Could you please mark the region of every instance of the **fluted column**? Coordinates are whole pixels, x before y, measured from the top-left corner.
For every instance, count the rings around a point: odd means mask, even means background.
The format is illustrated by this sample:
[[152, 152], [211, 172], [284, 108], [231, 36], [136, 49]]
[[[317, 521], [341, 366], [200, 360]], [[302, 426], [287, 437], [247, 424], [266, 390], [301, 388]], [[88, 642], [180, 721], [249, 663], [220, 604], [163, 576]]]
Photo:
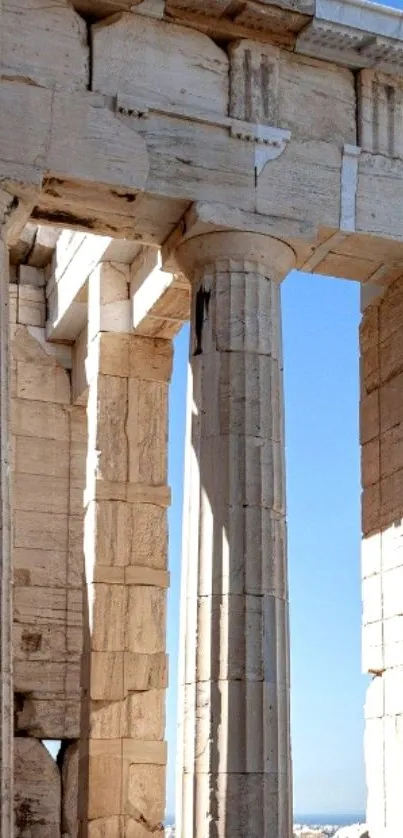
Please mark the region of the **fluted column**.
[[183, 560], [181, 692], [177, 814], [180, 838], [290, 838], [292, 833], [289, 710], [289, 658], [284, 465], [283, 403], [279, 282], [294, 265], [294, 254], [289, 246], [263, 235], [225, 232], [202, 235], [180, 245], [176, 262], [192, 281], [193, 294], [189, 396], [189, 423]]

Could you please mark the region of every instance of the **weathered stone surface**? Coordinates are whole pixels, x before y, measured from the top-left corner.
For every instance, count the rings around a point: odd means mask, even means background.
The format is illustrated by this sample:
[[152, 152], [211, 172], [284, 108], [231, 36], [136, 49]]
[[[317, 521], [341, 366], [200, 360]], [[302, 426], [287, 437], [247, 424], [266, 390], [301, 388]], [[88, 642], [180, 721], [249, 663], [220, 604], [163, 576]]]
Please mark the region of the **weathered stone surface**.
[[[319, 4], [313, 25], [304, 15], [313, 15], [312, 0], [232, 3], [227, 0], [168, 0], [139, 3], [131, 10], [126, 0], [73, 0], [90, 18], [89, 28], [64, 0], [52, 0], [46, 8], [31, 0], [15, 5], [6, 0], [2, 15], [0, 176], [25, 196], [27, 184], [38, 187], [27, 199], [36, 220], [122, 235], [164, 247], [168, 259], [181, 237], [202, 238], [207, 229], [260, 230], [291, 246], [297, 265], [370, 283], [393, 283], [383, 301], [366, 313], [362, 330], [363, 574], [365, 669], [382, 674], [384, 716], [372, 707], [370, 721], [381, 721], [370, 743], [373, 828], [399, 834], [401, 758], [401, 521], [403, 500], [402, 415], [403, 341], [401, 199], [402, 166], [400, 52], [402, 13], [329, 2]], [[196, 499], [190, 510], [190, 532], [199, 532], [198, 555], [189, 572], [194, 607], [184, 628], [193, 670], [203, 678], [198, 694], [188, 697], [189, 742], [194, 743], [195, 714], [199, 714], [197, 767], [205, 758], [210, 779], [201, 781], [197, 801], [217, 819], [217, 837], [224, 821], [236, 835], [283, 834], [288, 788], [281, 766], [288, 757], [268, 746], [263, 760], [259, 744], [264, 669], [285, 673], [287, 640], [283, 455], [279, 337], [275, 290], [281, 271], [262, 275], [252, 258], [240, 264], [235, 235], [224, 265], [212, 251], [198, 276], [196, 347], [192, 345], [195, 403], [193, 445], [205, 467], [191, 477]], [[166, 394], [172, 347], [130, 335], [128, 270], [106, 269], [117, 281], [100, 288], [97, 330], [127, 328], [127, 333], [94, 337], [87, 367], [92, 387], [90, 406], [86, 539], [88, 601], [95, 648], [91, 655], [94, 740], [130, 738], [134, 769], [153, 756], [155, 730], [143, 704], [149, 693], [165, 687], [164, 620], [166, 573]], [[10, 303], [14, 357], [5, 365], [6, 346], [1, 340], [3, 414], [8, 365], [13, 400], [11, 462], [14, 480], [15, 685], [26, 693], [16, 721], [20, 731], [55, 736], [73, 728], [71, 702], [77, 698], [81, 621], [83, 463], [87, 446], [86, 423], [72, 413], [69, 374], [54, 360], [71, 356], [70, 347], [50, 347], [42, 333], [45, 307], [42, 277], [28, 273], [37, 262], [40, 233], [32, 233], [14, 248], [30, 266], [14, 267]], [[217, 675], [237, 686], [221, 693], [241, 708], [249, 750], [239, 737], [224, 766], [209, 764], [208, 706], [218, 715], [218, 703], [204, 687]], [[100, 815], [95, 803], [89, 838], [144, 837], [145, 823], [125, 812], [120, 793], [107, 785], [107, 752], [93, 755], [108, 804]], [[184, 286], [165, 308], [167, 335], [187, 309]], [[63, 312], [68, 318], [87, 317], [87, 298], [80, 277], [80, 298]], [[269, 718], [274, 740], [287, 745], [287, 719]], [[218, 635], [218, 650], [204, 660], [194, 641], [198, 627], [201, 647]], [[260, 761], [277, 771], [279, 783], [261, 782]], [[122, 8], [130, 12], [93, 25], [90, 21]], [[277, 683], [272, 706], [287, 706], [281, 685]], [[0, 207], [9, 234], [10, 195]], [[212, 209], [209, 216], [188, 204], [204, 200]], [[60, 299], [48, 285], [52, 318]], [[292, 133], [284, 151], [276, 129]], [[247, 715], [251, 694], [260, 722]], [[92, 64], [90, 80], [87, 36], [92, 32]], [[378, 64], [391, 60], [385, 77]], [[377, 820], [382, 804], [388, 823]], [[219, 363], [208, 357], [214, 343]], [[140, 743], [126, 731], [141, 731]], [[193, 811], [185, 835], [194, 829]]]
[[126, 482], [128, 478], [128, 459], [127, 450], [128, 442], [126, 426], [127, 404], [128, 397], [127, 392], [127, 381], [123, 378], [115, 376], [107, 376], [99, 375], [97, 382], [96, 395], [98, 407], [98, 418], [93, 413], [95, 406], [92, 401], [92, 389], [90, 392], [88, 409], [90, 422], [96, 422], [96, 446], [100, 454], [97, 461], [97, 475], [103, 479], [119, 482]]
[[39, 512], [16, 510], [14, 517], [14, 547], [33, 549], [52, 550], [67, 549], [67, 531], [68, 519], [67, 515], [57, 514], [49, 512]]
[[103, 702], [115, 702], [123, 699], [124, 693], [123, 670], [123, 652], [98, 651], [91, 654], [90, 659], [90, 693], [91, 699]]
[[126, 625], [128, 610], [128, 591], [124, 585], [93, 583], [91, 594], [92, 611], [91, 630], [91, 646], [96, 651], [103, 651], [118, 652], [125, 650], [126, 636]]
[[134, 335], [130, 340], [129, 349], [129, 377], [146, 381], [152, 381], [169, 382], [172, 372], [173, 352], [171, 342], [166, 340], [143, 337], [138, 337]]
[[166, 595], [164, 590], [149, 586], [133, 586], [128, 587], [128, 606], [127, 649], [133, 653], [152, 655], [163, 652], [165, 647], [166, 615]]
[[64, 550], [45, 550], [14, 547], [13, 554], [13, 564], [14, 582], [16, 586], [21, 585], [58, 588], [56, 587], [64, 588], [66, 584], [67, 569], [66, 562], [66, 554]]
[[[83, 545], [82, 502], [79, 497], [83, 490], [86, 452], [82, 442], [75, 441], [80, 424], [86, 429], [85, 410], [78, 408], [70, 409], [70, 385], [67, 373], [49, 354], [28, 326], [19, 324], [13, 330], [12, 352], [18, 366], [35, 371], [38, 390], [27, 389], [23, 398], [12, 398], [12, 437], [13, 527], [14, 618], [13, 646], [14, 658], [14, 688], [18, 694], [16, 717], [18, 730], [33, 736], [58, 739], [78, 737], [79, 733], [80, 705], [80, 661], [83, 644]], [[44, 303], [44, 289], [27, 285], [28, 297]], [[65, 390], [65, 405], [58, 404], [59, 390], [51, 384], [55, 377]], [[43, 391], [40, 382], [41, 373], [46, 384]]]
[[[80, 734], [80, 695], [76, 693], [64, 697], [54, 693], [49, 696], [42, 697], [32, 691], [36, 683], [26, 685], [22, 680], [18, 683], [18, 664], [16, 670], [15, 689], [17, 693], [16, 703], [17, 707], [15, 715], [16, 721], [16, 730], [28, 736], [44, 739], [77, 739]], [[27, 692], [18, 692], [19, 687], [22, 689], [28, 686]]]
[[144, 483], [148, 485], [158, 485], [165, 484], [167, 479], [167, 428], [168, 424], [167, 409], [167, 385], [164, 383], [130, 379], [128, 387], [128, 413], [127, 422], [129, 449], [129, 481], [135, 483]]
[[86, 519], [90, 518], [96, 540], [96, 558], [97, 564], [115, 567], [128, 565], [130, 558], [130, 549], [133, 536], [132, 523], [132, 509], [129, 504], [122, 502], [95, 501], [90, 503], [86, 513]]
[[14, 803], [16, 835], [21, 838], [60, 838], [61, 784], [58, 767], [42, 743], [36, 740], [27, 738], [15, 738], [14, 743], [14, 776], [15, 792]]
[[15, 443], [15, 469], [20, 474], [42, 475], [62, 478], [67, 479], [69, 470], [69, 444], [60, 440], [56, 440], [49, 438], [43, 438], [37, 437], [34, 442], [31, 436], [17, 436]]
[[78, 805], [79, 783], [79, 745], [77, 742], [71, 744], [64, 750], [61, 768], [62, 790], [61, 822], [62, 838], [78, 838]]
[[[288, 211], [289, 217], [303, 218], [305, 214], [304, 208], [309, 195], [315, 195], [312, 215], [315, 224], [321, 224], [327, 227], [338, 227], [340, 216], [340, 196], [341, 156], [340, 149], [335, 145], [314, 139], [292, 143], [285, 153], [265, 168], [259, 178], [257, 188], [257, 204], [259, 212], [271, 214], [275, 211], [284, 216]], [[298, 181], [298, 190], [292, 186]], [[328, 200], [329, 194], [333, 196], [333, 201]]]
[[[50, 701], [72, 699], [80, 701], [80, 667], [77, 660], [66, 663], [62, 661], [46, 660], [48, 661], [28, 660], [18, 660], [14, 661], [14, 687], [16, 691], [36, 699]], [[45, 738], [50, 738], [47, 733]]]
[[67, 515], [69, 510], [68, 502], [69, 498], [69, 483], [67, 478], [44, 475], [21, 474], [16, 471], [13, 483], [13, 504], [15, 510], [34, 511], [39, 509], [43, 512], [53, 513], [59, 515]]
[[106, 690], [101, 700], [91, 702], [90, 722], [91, 737], [95, 739], [106, 739], [121, 738], [152, 741], [163, 741], [165, 721], [164, 704], [165, 694], [164, 690], [152, 690], [134, 693], [122, 700], [122, 692], [116, 691], [115, 696]]
[[49, 402], [60, 404], [69, 404], [70, 400], [70, 384], [68, 376], [65, 371], [55, 364], [47, 366], [39, 366], [34, 363], [17, 362], [17, 397], [25, 399]]
[[168, 663], [167, 658], [164, 652], [151, 654], [124, 652], [124, 686], [125, 692], [140, 691], [146, 691], [152, 689], [159, 689], [166, 688], [168, 684]]
[[87, 816], [90, 821], [100, 818], [104, 818], [121, 814], [122, 806], [122, 741], [118, 739], [103, 740], [93, 739], [90, 741], [89, 774], [89, 795]]
[[[157, 505], [156, 493], [166, 494], [167, 400], [166, 374], [171, 370], [171, 347], [164, 342], [147, 342], [127, 336], [103, 334], [95, 331], [107, 323], [101, 308], [124, 301], [127, 283], [117, 270], [100, 269], [90, 275], [90, 330], [95, 329], [90, 348], [88, 415], [89, 422], [85, 524], [85, 565], [90, 633], [88, 650], [84, 662], [89, 678], [89, 727], [88, 806], [79, 817], [89, 824], [89, 835], [126, 838], [123, 815], [130, 815], [133, 809], [128, 807], [130, 775], [138, 769], [140, 779], [137, 785], [136, 812], [140, 810], [138, 825], [152, 831], [154, 807], [158, 807], [160, 823], [164, 808], [166, 747], [164, 743], [164, 692], [167, 680], [165, 648], [166, 550], [166, 509]], [[140, 363], [134, 351], [136, 345], [144, 364]], [[101, 318], [96, 316], [97, 307], [101, 309]], [[117, 324], [108, 319], [110, 329]]]
[[187, 476], [182, 603], [181, 734], [179, 740], [179, 787], [183, 808], [179, 815], [179, 835], [257, 837], [274, 835], [286, 838], [291, 832], [289, 703], [288, 600], [286, 577], [283, 436], [279, 282], [292, 265], [293, 253], [262, 237], [212, 233], [187, 240], [178, 250], [177, 263], [193, 282], [191, 350], [192, 386], [188, 404], [188, 457], [191, 464]]
[[164, 797], [165, 775], [164, 767], [156, 765], [130, 765], [127, 774], [127, 789], [125, 793], [125, 812], [141, 823], [149, 825], [151, 831], [160, 824], [164, 816]]
[[40, 327], [44, 327], [45, 323], [45, 302], [43, 293], [41, 289], [30, 286], [20, 285], [18, 293], [18, 306], [17, 311], [18, 323]]
[[51, 6], [44, 8], [38, 0], [24, 0], [23, 3], [5, 3], [3, 8], [1, 69], [4, 76], [19, 76], [41, 86], [53, 88], [78, 89], [86, 90], [89, 73], [89, 55], [85, 23], [64, 0], [54, 0]]
[[[158, 106], [183, 107], [190, 106], [201, 111], [225, 115], [228, 107], [228, 58], [208, 37], [196, 32], [190, 33], [187, 29], [160, 21], [123, 15], [117, 19], [96, 25], [92, 28], [94, 67], [93, 89], [104, 93], [129, 95]], [[135, 47], [137, 37], [144, 43], [142, 57]]]
[[[67, 442], [69, 433], [69, 414], [61, 405], [37, 400], [16, 399], [11, 400], [11, 430], [14, 435], [18, 435], [52, 440], [59, 442]], [[36, 446], [32, 444], [32, 450]], [[51, 456], [52, 448], [49, 450]]]
[[166, 511], [160, 507], [149, 504], [139, 503], [133, 506], [133, 539], [130, 560], [129, 564], [165, 569], [167, 564], [167, 541], [168, 537]]

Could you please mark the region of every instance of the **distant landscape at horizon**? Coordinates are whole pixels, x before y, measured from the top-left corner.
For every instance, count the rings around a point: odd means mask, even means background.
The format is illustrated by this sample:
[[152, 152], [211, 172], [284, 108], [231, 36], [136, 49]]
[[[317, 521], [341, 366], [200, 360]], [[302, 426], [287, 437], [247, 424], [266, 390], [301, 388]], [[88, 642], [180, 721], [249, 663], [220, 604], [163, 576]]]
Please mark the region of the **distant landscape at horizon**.
[[[364, 822], [365, 818], [365, 812], [359, 813], [294, 813], [294, 823], [299, 823], [314, 824], [320, 826], [324, 826], [328, 824], [343, 826], [347, 826], [355, 823]], [[172, 813], [165, 818], [165, 825], [175, 825], [175, 817]]]

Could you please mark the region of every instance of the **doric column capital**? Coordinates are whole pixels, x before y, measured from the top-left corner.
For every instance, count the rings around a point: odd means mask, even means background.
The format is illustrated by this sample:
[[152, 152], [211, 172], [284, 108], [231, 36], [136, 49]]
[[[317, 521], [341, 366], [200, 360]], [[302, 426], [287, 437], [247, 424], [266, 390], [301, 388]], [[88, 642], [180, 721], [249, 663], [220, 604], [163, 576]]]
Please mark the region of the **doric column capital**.
[[228, 270], [232, 272], [243, 271], [258, 272], [270, 279], [280, 283], [295, 266], [296, 260], [294, 251], [289, 245], [277, 239], [262, 234], [232, 231], [221, 231], [219, 232], [207, 232], [184, 241], [180, 244], [175, 253], [175, 260], [178, 270], [183, 271], [191, 281], [197, 280], [201, 271], [206, 269], [210, 265], [216, 269]]

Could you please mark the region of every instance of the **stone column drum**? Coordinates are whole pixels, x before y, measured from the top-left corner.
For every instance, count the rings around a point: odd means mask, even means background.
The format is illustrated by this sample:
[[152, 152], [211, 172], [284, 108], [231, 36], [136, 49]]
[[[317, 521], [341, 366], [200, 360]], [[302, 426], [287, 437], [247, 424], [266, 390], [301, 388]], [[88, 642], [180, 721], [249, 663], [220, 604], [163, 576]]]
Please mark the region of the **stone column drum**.
[[284, 465], [284, 444], [280, 304], [280, 282], [295, 264], [293, 250], [279, 241], [258, 234], [222, 232], [202, 235], [183, 243], [176, 252], [177, 265], [191, 279], [193, 291], [189, 407], [190, 412], [185, 495], [184, 556], [182, 595], [182, 647], [177, 819], [180, 838], [290, 838], [292, 833], [289, 707], [289, 647]]

